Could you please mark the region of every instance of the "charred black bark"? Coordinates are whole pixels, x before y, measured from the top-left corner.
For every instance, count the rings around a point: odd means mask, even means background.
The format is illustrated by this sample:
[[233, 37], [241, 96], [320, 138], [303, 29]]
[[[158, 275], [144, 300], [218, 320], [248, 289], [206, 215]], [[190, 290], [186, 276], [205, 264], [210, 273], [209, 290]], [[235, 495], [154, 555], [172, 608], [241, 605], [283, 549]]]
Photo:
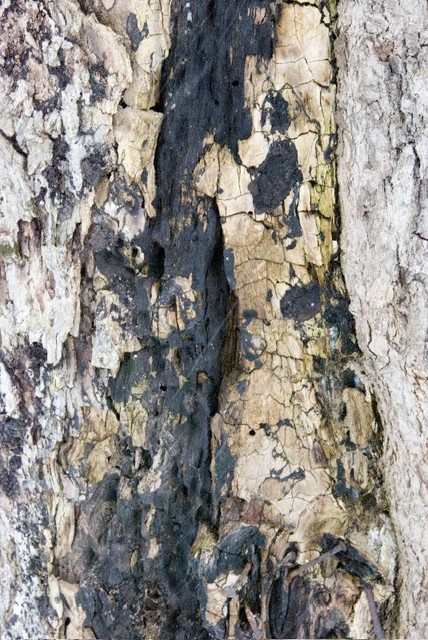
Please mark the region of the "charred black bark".
[[[149, 384], [140, 402], [148, 410], [147, 449], [137, 470], [133, 465], [134, 453], [129, 439], [123, 438], [117, 471], [104, 480], [84, 507], [96, 545], [89, 540], [82, 541], [81, 572], [86, 576], [77, 599], [86, 612], [86, 623], [99, 638], [144, 638], [147, 629], [156, 628], [161, 639], [207, 639], [212, 637], [202, 619], [206, 595], [197, 562], [192, 559], [191, 549], [201, 522], [214, 530], [217, 524], [210, 465], [210, 419], [218, 409], [218, 396], [223, 373], [222, 355], [228, 318], [235, 317], [233, 300], [226, 274], [221, 224], [215, 200], [196, 193], [191, 177], [209, 135], [237, 155], [237, 141], [251, 134], [251, 118], [244, 99], [244, 56], [251, 54], [269, 59], [272, 54], [274, 16], [269, 2], [214, 2], [206, 0], [193, 6], [190, 20], [183, 1], [174, 3], [172, 17], [172, 47], [163, 71], [160, 110], [165, 114], [156, 152], [157, 197], [155, 203], [157, 214], [136, 244], [143, 250], [148, 269], [144, 278], [134, 272], [124, 256], [122, 241], [96, 254], [97, 265], [122, 300], [136, 300], [130, 310], [131, 327], [144, 346], [140, 353], [127, 356], [110, 388], [113, 406], [128, 400], [133, 388], [144, 378]], [[160, 340], [151, 328], [157, 307], [173, 307], [182, 294], [179, 281], [188, 277], [198, 295], [193, 304], [181, 297], [191, 317], [185, 327]], [[225, 540], [212, 564], [213, 576], [232, 562], [244, 565], [263, 543], [263, 537], [258, 533], [253, 541], [242, 541], [239, 536]], [[156, 456], [161, 458], [162, 480], [160, 489], [137, 494], [136, 487]], [[134, 491], [129, 501], [118, 498], [117, 485], [121, 476], [129, 477]], [[252, 16], [252, 9], [263, 6], [272, 18], [258, 27]], [[254, 610], [261, 608], [257, 589], [260, 567], [256, 561], [253, 579]], [[123, 559], [135, 550], [139, 559], [133, 571], [123, 571]], [[160, 288], [155, 309], [148, 309], [152, 286]], [[227, 455], [223, 459], [225, 481], [232, 468]], [[154, 538], [157, 545], [156, 557], [150, 558], [149, 547]], [[149, 526], [144, 525], [151, 507], [155, 510]], [[222, 456], [217, 453], [217, 466], [221, 472]]]

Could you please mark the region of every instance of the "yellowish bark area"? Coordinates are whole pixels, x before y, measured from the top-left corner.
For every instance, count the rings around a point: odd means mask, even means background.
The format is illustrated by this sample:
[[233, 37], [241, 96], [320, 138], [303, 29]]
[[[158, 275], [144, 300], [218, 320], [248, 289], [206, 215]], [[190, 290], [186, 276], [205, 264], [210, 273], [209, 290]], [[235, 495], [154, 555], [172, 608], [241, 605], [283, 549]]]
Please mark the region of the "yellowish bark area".
[[[315, 279], [323, 289], [330, 277], [330, 262], [338, 252], [335, 213], [335, 87], [331, 62], [330, 15], [326, 8], [297, 3], [284, 4], [276, 30], [276, 43], [272, 61], [266, 65], [256, 57], [246, 57], [246, 105], [251, 109], [253, 126], [251, 137], [240, 141], [238, 157], [207, 139], [207, 150], [195, 172], [195, 185], [200, 192], [216, 198], [222, 222], [226, 255], [234, 264], [234, 291], [239, 311], [241, 345], [238, 360], [222, 386], [219, 414], [213, 420], [213, 458], [224, 433], [236, 463], [231, 486], [221, 520], [223, 534], [233, 530], [233, 505], [243, 500], [246, 523], [257, 523], [268, 540], [264, 559], [280, 566], [286, 545], [297, 541], [302, 563], [317, 557], [323, 533], [349, 538], [385, 575], [388, 586], [379, 587], [378, 596], [384, 598], [391, 593], [394, 571], [394, 538], [388, 520], [357, 504], [351, 508], [339, 498], [336, 486], [339, 460], [347, 477], [355, 478], [363, 494], [374, 490], [373, 467], [364, 453], [377, 437], [370, 396], [357, 389], [344, 389], [333, 401], [346, 405], [346, 418], [340, 424], [332, 414], [327, 416], [319, 399], [328, 392], [315, 368], [319, 360], [330, 362], [338, 375], [346, 360], [338, 355], [341, 345], [337, 343], [335, 331], [325, 320], [328, 291], [321, 295], [322, 305], [308, 318], [294, 320], [281, 314], [281, 299], [292, 287], [309, 285]], [[273, 146], [284, 139], [296, 147], [301, 183], [270, 211], [259, 211], [250, 189], [256, 167], [262, 166]], [[357, 580], [341, 575], [342, 587], [334, 586], [335, 574], [330, 566], [326, 585], [344, 590], [336, 604], [346, 619], [352, 618], [352, 637], [367, 637], [371, 623], [365, 598], [361, 598]], [[224, 617], [228, 605], [232, 630], [234, 603], [227, 605], [232, 593], [237, 593], [246, 577], [227, 574], [208, 586], [207, 620], [214, 625]], [[279, 96], [287, 103], [290, 122], [285, 132], [279, 132], [264, 111], [271, 95]], [[293, 207], [300, 230], [297, 235], [285, 221]], [[343, 445], [347, 433], [355, 448], [346, 452]], [[344, 289], [339, 278], [335, 286]], [[262, 609], [266, 617], [266, 600]]]

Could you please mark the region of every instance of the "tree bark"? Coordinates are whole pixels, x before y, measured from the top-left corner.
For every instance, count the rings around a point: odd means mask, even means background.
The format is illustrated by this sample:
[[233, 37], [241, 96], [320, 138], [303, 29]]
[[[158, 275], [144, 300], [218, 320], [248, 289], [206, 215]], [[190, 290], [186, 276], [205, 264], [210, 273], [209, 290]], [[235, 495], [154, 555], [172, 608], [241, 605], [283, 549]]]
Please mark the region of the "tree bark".
[[427, 634], [423, 521], [427, 506], [425, 470], [426, 328], [426, 209], [423, 69], [426, 7], [412, 0], [413, 12], [393, 0], [324, 1], [194, 0], [6, 0], [1, 7], [0, 174], [0, 414], [2, 422], [0, 449], [0, 627], [3, 638], [140, 640], [382, 637], [422, 637]]
[[428, 210], [426, 169], [428, 164], [427, 126], [428, 98], [423, 79], [428, 69], [427, 44], [428, 13], [426, 3], [417, 0], [404, 6], [394, 0], [383, 2], [370, 1], [342, 2], [339, 24], [341, 34], [336, 47], [339, 70], [339, 87], [338, 108], [341, 139], [338, 156], [342, 219], [342, 262], [357, 328], [358, 343], [363, 353], [366, 373], [377, 398], [384, 428], [384, 455], [385, 483], [398, 543], [399, 569], [397, 584], [399, 618], [394, 632], [398, 637], [421, 638], [428, 634], [427, 580], [428, 570], [424, 526], [427, 514], [428, 498], [426, 455], [427, 449], [427, 306]]

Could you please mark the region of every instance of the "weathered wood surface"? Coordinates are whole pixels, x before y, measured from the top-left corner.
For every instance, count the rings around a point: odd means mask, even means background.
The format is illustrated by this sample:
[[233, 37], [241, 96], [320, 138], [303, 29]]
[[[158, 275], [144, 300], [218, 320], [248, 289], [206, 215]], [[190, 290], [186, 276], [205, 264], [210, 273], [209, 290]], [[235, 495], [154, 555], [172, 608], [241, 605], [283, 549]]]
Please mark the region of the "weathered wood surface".
[[398, 543], [400, 566], [397, 582], [399, 624], [392, 630], [392, 637], [420, 638], [428, 636], [428, 562], [425, 527], [428, 511], [428, 476], [427, 457], [428, 391], [427, 340], [428, 318], [428, 215], [427, 182], [428, 152], [428, 95], [426, 81], [428, 70], [428, 7], [423, 0], [402, 3], [396, 0], [360, 0], [356, 2], [342, 2], [339, 24], [341, 34], [336, 46], [339, 74], [338, 114], [341, 143], [338, 156], [342, 217], [342, 262], [357, 328], [358, 343], [363, 353], [366, 373], [377, 396], [384, 429], [384, 456], [385, 482]]
[[[376, 120], [364, 82], [385, 73], [388, 41], [359, 20], [370, 3], [342, 0], [336, 53], [340, 72], [340, 216], [336, 170], [336, 70], [332, 50], [338, 27], [335, 2], [111, 0], [15, 1], [1, 5], [0, 140], [1, 400], [0, 495], [0, 625], [4, 638], [126, 639], [375, 637], [364, 585], [369, 583], [388, 637], [414, 637], [427, 626], [414, 603], [423, 599], [423, 531], [416, 530], [425, 508], [423, 455], [424, 367], [420, 348], [425, 298], [423, 267], [416, 261], [427, 235], [416, 219], [424, 195], [406, 190], [402, 175], [414, 171], [403, 154], [402, 165], [389, 155], [390, 137], [377, 147], [374, 131], [391, 134], [395, 104], [390, 93], [385, 120]], [[388, 220], [373, 185], [381, 174], [365, 168], [379, 150], [391, 185]], [[410, 121], [395, 128], [420, 160], [421, 177], [426, 143], [419, 141]], [[419, 464], [411, 489], [416, 510], [402, 511], [408, 488], [403, 484], [413, 460]], [[370, 13], [394, 24], [393, 0]], [[336, 548], [343, 550], [302, 572], [297, 568]], [[415, 437], [405, 423], [413, 414], [421, 432]], [[399, 77], [420, 78], [410, 65]], [[373, 58], [363, 67], [366, 45]], [[365, 215], [366, 200], [377, 214]], [[400, 88], [410, 101], [412, 87]]]

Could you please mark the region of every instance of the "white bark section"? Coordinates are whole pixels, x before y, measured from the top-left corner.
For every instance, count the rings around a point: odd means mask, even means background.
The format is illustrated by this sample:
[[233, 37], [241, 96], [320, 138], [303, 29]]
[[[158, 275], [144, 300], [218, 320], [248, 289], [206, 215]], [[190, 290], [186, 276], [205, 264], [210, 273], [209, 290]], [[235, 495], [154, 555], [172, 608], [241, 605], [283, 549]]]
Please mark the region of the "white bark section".
[[[145, 216], [141, 210], [131, 217], [109, 194], [116, 181], [129, 187], [145, 168], [149, 177], [145, 194], [150, 203], [155, 180], [151, 161], [162, 115], [133, 108], [135, 136], [143, 139], [152, 155], [138, 162], [132, 154], [133, 138], [126, 149], [121, 136], [129, 107], [118, 106], [125, 91], [132, 96], [124, 102], [145, 109], [157, 103], [161, 65], [168, 48], [168, 1], [84, 3], [67, 0], [48, 2], [6, 0], [0, 3], [0, 376], [0, 454], [4, 460], [0, 498], [0, 636], [5, 639], [88, 638], [81, 630], [83, 618], [74, 601], [75, 586], [56, 579], [54, 562], [68, 551], [74, 537], [74, 507], [83, 497], [76, 482], [65, 475], [56, 462], [59, 444], [71, 434], [77, 436], [86, 410], [100, 410], [99, 424], [104, 424], [105, 396], [98, 392], [96, 380], [107, 378], [109, 369], [114, 370], [126, 349], [134, 350], [140, 346], [123, 330], [111, 309], [115, 299], [98, 276], [96, 298], [81, 285], [81, 248], [93, 223], [93, 204], [106, 212], [113, 230], [135, 235], [144, 228]], [[96, 318], [92, 344], [80, 358], [72, 340], [84, 331], [81, 323], [91, 326], [91, 318], [80, 304], [83, 298]], [[133, 8], [136, 37], [136, 43], [127, 38], [127, 20]], [[102, 456], [98, 449], [87, 460], [100, 472]], [[66, 634], [60, 626], [69, 609], [72, 620]], [[146, 25], [144, 42], [139, 41], [142, 25]], [[85, 374], [78, 374], [79, 357]], [[121, 157], [114, 151], [117, 142]]]
[[428, 12], [425, 0], [343, 0], [340, 4], [340, 36], [337, 42], [339, 74], [338, 121], [340, 131], [339, 180], [342, 211], [342, 238], [343, 266], [360, 344], [367, 362], [367, 371], [378, 396], [385, 432], [385, 473], [400, 552], [400, 574], [398, 584], [400, 591], [399, 628], [391, 630], [391, 637], [428, 638], [428, 555], [426, 551], [426, 522], [428, 511], [427, 425], [428, 421], [428, 373], [426, 339], [428, 324], [428, 218], [427, 214], [428, 116]]

